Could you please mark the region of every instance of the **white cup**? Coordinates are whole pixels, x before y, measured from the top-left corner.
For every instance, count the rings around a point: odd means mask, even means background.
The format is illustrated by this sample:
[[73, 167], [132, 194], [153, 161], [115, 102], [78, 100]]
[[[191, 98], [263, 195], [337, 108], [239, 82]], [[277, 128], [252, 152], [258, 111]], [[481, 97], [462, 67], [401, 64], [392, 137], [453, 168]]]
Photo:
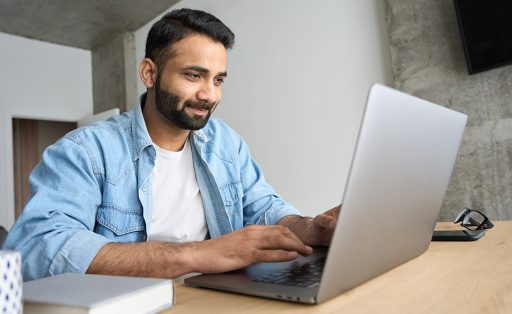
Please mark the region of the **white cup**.
[[11, 251], [0, 251], [0, 313], [22, 313], [22, 284], [23, 286], [21, 270], [21, 255], [19, 252]]

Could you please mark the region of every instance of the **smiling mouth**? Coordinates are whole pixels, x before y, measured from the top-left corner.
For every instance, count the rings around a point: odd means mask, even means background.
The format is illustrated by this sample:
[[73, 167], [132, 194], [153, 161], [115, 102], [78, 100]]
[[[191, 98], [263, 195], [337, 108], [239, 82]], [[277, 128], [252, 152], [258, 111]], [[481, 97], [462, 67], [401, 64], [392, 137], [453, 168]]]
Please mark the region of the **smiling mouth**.
[[205, 108], [206, 109], [201, 108], [191, 107], [192, 106], [187, 106], [187, 110], [188, 109], [192, 112], [197, 115], [199, 115], [203, 116], [208, 114], [209, 113], [209, 109]]

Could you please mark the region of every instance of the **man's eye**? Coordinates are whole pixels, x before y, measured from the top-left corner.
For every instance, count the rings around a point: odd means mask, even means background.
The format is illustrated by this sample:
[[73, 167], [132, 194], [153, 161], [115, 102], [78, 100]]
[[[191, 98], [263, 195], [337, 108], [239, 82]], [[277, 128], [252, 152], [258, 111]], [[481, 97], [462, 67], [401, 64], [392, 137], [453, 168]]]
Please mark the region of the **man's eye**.
[[217, 78], [215, 81], [215, 82], [217, 85], [221, 85], [223, 84], [225, 79], [223, 78]]
[[200, 75], [198, 74], [192, 73], [188, 73], [187, 76], [192, 79], [196, 80], [200, 78]]

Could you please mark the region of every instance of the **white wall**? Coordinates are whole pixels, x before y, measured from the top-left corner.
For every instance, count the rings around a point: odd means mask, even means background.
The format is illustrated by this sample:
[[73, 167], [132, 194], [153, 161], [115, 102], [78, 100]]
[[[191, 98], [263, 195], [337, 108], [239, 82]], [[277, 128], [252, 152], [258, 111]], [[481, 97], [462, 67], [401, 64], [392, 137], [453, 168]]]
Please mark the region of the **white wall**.
[[[308, 215], [314, 215], [337, 204], [341, 199], [368, 89], [372, 83], [379, 82], [390, 85], [392, 81], [389, 60], [383, 3], [379, 0], [354, 1], [350, 0], [183, 0], [172, 8], [186, 7], [205, 10], [215, 15], [231, 28], [236, 36], [236, 43], [229, 56], [228, 77], [225, 85], [222, 103], [215, 115], [228, 123], [244, 137], [251, 148], [252, 154], [262, 167], [267, 179], [282, 196]], [[160, 16], [135, 33], [137, 60], [144, 57], [145, 39], [150, 27]], [[139, 83], [139, 93], [144, 91], [143, 85]]]
[[0, 33], [0, 184], [0, 224], [9, 227], [14, 223], [14, 201], [12, 147], [12, 117], [23, 118], [64, 121], [76, 121], [84, 116], [92, 114], [92, 84], [91, 55], [90, 51], [62, 46]]

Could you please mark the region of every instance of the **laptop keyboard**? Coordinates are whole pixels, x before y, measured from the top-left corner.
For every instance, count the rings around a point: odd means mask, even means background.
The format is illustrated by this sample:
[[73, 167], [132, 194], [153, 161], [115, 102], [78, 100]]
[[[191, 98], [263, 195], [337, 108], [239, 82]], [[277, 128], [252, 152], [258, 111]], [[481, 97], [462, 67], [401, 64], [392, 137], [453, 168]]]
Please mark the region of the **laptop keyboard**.
[[319, 285], [323, 268], [325, 263], [325, 257], [311, 262], [297, 266], [289, 270], [271, 273], [259, 278], [253, 279], [253, 281], [259, 282], [276, 284], [300, 287], [312, 288]]

